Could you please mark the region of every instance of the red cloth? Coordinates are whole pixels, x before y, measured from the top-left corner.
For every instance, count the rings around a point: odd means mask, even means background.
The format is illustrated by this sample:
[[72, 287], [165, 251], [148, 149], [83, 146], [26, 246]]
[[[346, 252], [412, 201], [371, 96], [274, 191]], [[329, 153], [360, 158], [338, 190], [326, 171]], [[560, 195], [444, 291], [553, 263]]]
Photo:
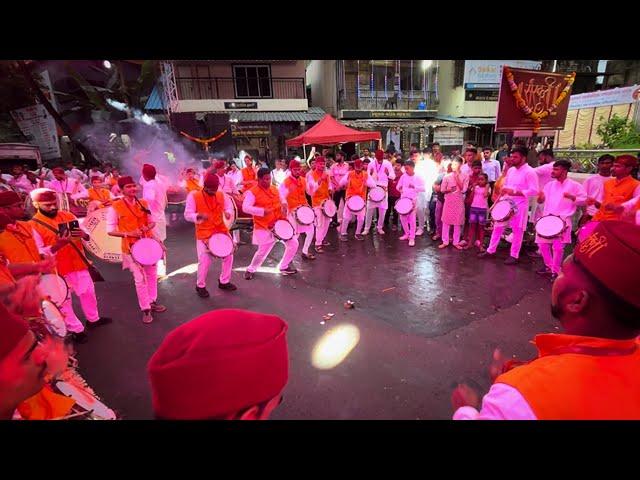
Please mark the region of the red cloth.
[[5, 306], [0, 301], [0, 332], [3, 332], [0, 336], [0, 360], [4, 359], [17, 345], [22, 340], [29, 330], [28, 324], [21, 318], [9, 312]]
[[118, 185], [121, 189], [130, 184], [135, 184], [135, 182], [131, 176], [124, 176], [118, 178]]
[[0, 212], [0, 229], [5, 229], [7, 225], [13, 224], [14, 222], [9, 216], [5, 214]]
[[577, 245], [574, 251], [574, 260], [610, 290], [622, 299], [640, 309], [640, 296], [636, 280], [640, 267], [640, 228], [634, 224], [620, 221], [605, 221], [599, 223], [590, 235]]
[[354, 161], [354, 168], [362, 168], [363, 164], [363, 161], [359, 158]]
[[326, 163], [326, 160], [324, 156], [317, 156], [319, 157], [315, 157], [316, 164], [319, 163]]
[[96, 180], [101, 181], [102, 181], [102, 178], [99, 176], [91, 176], [91, 177], [90, 181], [92, 182]]
[[280, 394], [288, 381], [288, 354], [286, 338], [287, 324], [278, 316], [234, 309], [222, 309], [208, 312], [178, 327], [168, 334], [148, 363], [148, 372], [151, 384], [153, 409], [158, 417], [169, 419], [208, 419], [224, 417], [269, 400]]
[[397, 185], [399, 181], [399, 178], [397, 178], [393, 180], [389, 180], [389, 196], [392, 198], [400, 198], [401, 196], [401, 192], [397, 189]]
[[64, 175], [65, 171], [64, 168], [57, 166], [59, 167], [55, 167], [52, 169], [52, 173], [63, 173]]
[[57, 193], [53, 190], [45, 188], [40, 188], [33, 190], [30, 194], [32, 201], [38, 202], [57, 201]]
[[376, 150], [375, 152], [375, 156], [376, 160], [383, 160], [384, 158], [384, 151], [382, 150]]
[[312, 144], [329, 145], [352, 142], [363, 142], [373, 140], [380, 140], [381, 136], [380, 132], [365, 132], [352, 129], [339, 122], [327, 113], [318, 123], [302, 134], [297, 137], [286, 141], [286, 146], [300, 146]]
[[142, 168], [142, 173], [145, 178], [149, 178], [151, 179], [155, 178], [156, 174], [156, 169], [153, 165], [149, 164], [144, 164]]
[[219, 178], [217, 174], [210, 172], [205, 176], [204, 181], [203, 183], [205, 188], [210, 188], [216, 190], [218, 189], [219, 185]]
[[226, 167], [226, 163], [224, 161], [220, 160], [219, 160], [214, 163], [214, 169], [216, 170], [221, 169]]
[[4, 191], [0, 193], [0, 207], [4, 207], [12, 205], [16, 203], [20, 203], [23, 201], [20, 197], [16, 192], [12, 191]]

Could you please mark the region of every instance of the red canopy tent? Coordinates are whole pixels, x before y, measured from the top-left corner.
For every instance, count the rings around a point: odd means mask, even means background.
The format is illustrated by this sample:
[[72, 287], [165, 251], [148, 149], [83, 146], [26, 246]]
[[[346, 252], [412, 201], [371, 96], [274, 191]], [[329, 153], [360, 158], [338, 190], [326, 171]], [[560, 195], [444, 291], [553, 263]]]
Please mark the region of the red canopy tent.
[[381, 136], [380, 132], [368, 132], [360, 131], [347, 127], [336, 120], [331, 115], [327, 114], [314, 126], [300, 135], [285, 142], [286, 146], [303, 146], [315, 144], [320, 145], [333, 145], [351, 142], [361, 142], [374, 140], [381, 141]]

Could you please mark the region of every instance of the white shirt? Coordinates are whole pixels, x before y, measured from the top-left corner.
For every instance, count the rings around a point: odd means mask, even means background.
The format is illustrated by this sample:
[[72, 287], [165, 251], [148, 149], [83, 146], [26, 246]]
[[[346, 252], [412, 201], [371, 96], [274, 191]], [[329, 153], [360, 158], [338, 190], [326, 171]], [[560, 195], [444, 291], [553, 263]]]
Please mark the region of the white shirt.
[[12, 175], [4, 174], [2, 176], [5, 181], [15, 190], [27, 193], [31, 192], [35, 188], [33, 184], [29, 180], [25, 173], [16, 178]]
[[155, 180], [146, 181], [143, 186], [142, 198], [146, 200], [153, 215], [158, 221], [155, 222], [160, 224], [160, 220], [164, 220], [164, 212], [168, 203], [167, 201], [166, 188], [164, 184], [154, 179]]
[[483, 173], [487, 174], [489, 182], [495, 182], [499, 178], [501, 171], [500, 164], [497, 160], [493, 159], [487, 160], [482, 160], [482, 167]]
[[424, 184], [425, 188], [426, 197], [430, 198], [433, 188], [433, 184], [437, 178], [440, 167], [434, 160], [430, 159], [425, 159], [417, 164], [415, 168], [415, 175], [421, 178]]
[[518, 390], [508, 385], [499, 383], [495, 383], [491, 387], [489, 391], [483, 398], [481, 410], [479, 411], [470, 406], [465, 406], [458, 409], [454, 414], [453, 419], [456, 420], [538, 420], [530, 406]]
[[[195, 199], [194, 198], [194, 194], [197, 192], [191, 191], [187, 197], [185, 206], [184, 217], [187, 221], [196, 223], [197, 212]], [[230, 197], [225, 195], [224, 198], [224, 212], [233, 215], [234, 211], [234, 205]]]
[[66, 178], [65, 180], [61, 181], [55, 179], [51, 181], [44, 181], [45, 187], [56, 191], [62, 193], [67, 193], [72, 199], [76, 200], [80, 198], [88, 198], [88, 192], [84, 186], [77, 180], [72, 178]]
[[464, 163], [464, 164], [460, 166], [460, 172], [465, 175], [469, 177], [472, 175], [472, 168], [466, 163]]
[[81, 182], [85, 182], [89, 180], [88, 179], [86, 175], [80, 170], [76, 168], [72, 168], [71, 170], [65, 170], [65, 174], [70, 178], [72, 178]]
[[[546, 184], [543, 191], [545, 198], [543, 211], [543, 215], [553, 214], [558, 215], [565, 219], [573, 216], [578, 205], [584, 204], [587, 197], [584, 189], [581, 184], [573, 180], [567, 178], [562, 182], [555, 179]], [[564, 197], [565, 192], [576, 196], [576, 200], [574, 201]]]
[[235, 171], [231, 171], [225, 174], [226, 177], [230, 178], [236, 187], [243, 181], [242, 173], [240, 169]]
[[551, 162], [546, 164], [533, 168], [538, 177], [538, 187], [540, 191], [543, 191], [545, 186], [552, 180], [551, 173], [553, 169], [553, 163], [555, 162]]
[[425, 192], [425, 187], [424, 180], [415, 173], [411, 176], [406, 173], [400, 177], [396, 187], [401, 194], [401, 198], [409, 198], [415, 200], [420, 192]]
[[526, 163], [524, 163], [518, 168], [514, 167], [510, 167], [506, 174], [505, 181], [503, 188], [511, 188], [517, 192], [521, 192], [525, 196], [504, 195], [504, 198], [508, 198], [517, 203], [521, 203], [528, 202], [528, 197], [532, 197], [537, 195], [539, 191], [538, 182], [538, 177], [534, 169]]
[[89, 182], [90, 182], [92, 177], [97, 176], [101, 178], [102, 179], [104, 179], [105, 175], [105, 174], [99, 171], [96, 171], [88, 170], [86, 176]]
[[342, 180], [349, 172], [349, 167], [346, 162], [340, 163], [336, 162], [331, 166], [330, 171], [330, 176], [333, 180], [332, 179], [332, 184], [335, 188], [339, 186]]
[[395, 173], [393, 168], [391, 164], [388, 160], [384, 159], [380, 164], [377, 160], [373, 160], [369, 165], [367, 169], [367, 173], [373, 178], [377, 185], [387, 187], [389, 180], [395, 180]]
[[272, 169], [271, 174], [272, 180], [275, 186], [278, 187], [283, 183], [286, 178], [289, 172], [285, 169]]
[[[604, 183], [613, 177], [608, 176], [606, 177], [599, 174], [596, 174], [589, 177], [584, 181], [583, 186], [586, 192], [587, 198], [595, 198], [598, 202], [602, 202], [604, 190]], [[589, 216], [594, 216], [598, 210], [595, 205], [586, 206], [586, 211]]]

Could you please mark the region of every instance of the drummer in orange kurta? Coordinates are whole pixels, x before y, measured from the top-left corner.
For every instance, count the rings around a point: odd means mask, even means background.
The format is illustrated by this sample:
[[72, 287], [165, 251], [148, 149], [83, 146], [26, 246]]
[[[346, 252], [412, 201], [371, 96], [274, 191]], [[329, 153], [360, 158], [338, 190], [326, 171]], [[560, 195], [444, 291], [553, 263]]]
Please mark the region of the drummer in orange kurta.
[[594, 205], [599, 209], [593, 217], [593, 221], [617, 220], [621, 219], [622, 212], [619, 207], [628, 202], [634, 198], [640, 199], [640, 182], [632, 177], [631, 173], [638, 165], [638, 159], [631, 155], [621, 155], [615, 158], [611, 171], [614, 178], [612, 178], [604, 183], [603, 194], [603, 199], [587, 199], [587, 205]]
[[256, 170], [253, 165], [253, 160], [251, 156], [247, 154], [244, 159], [246, 166], [245, 168], [241, 169], [242, 178], [242, 182], [237, 186], [241, 187], [243, 192], [246, 192], [258, 184], [257, 174]]
[[109, 189], [104, 186], [102, 178], [98, 176], [91, 176], [91, 188], [88, 189], [88, 193], [90, 202], [90, 206], [93, 205], [91, 210], [109, 207], [113, 199], [114, 198]]
[[630, 223], [618, 221], [605, 221], [598, 224], [589, 237], [577, 244], [573, 254], [564, 262], [561, 273], [553, 284], [551, 295], [551, 312], [560, 322], [565, 332], [537, 335], [534, 342], [539, 352], [537, 358], [527, 363], [515, 362], [493, 366], [494, 373], [503, 370], [483, 400], [481, 409], [478, 395], [469, 387], [462, 385], [457, 388], [452, 399], [457, 410], [453, 419], [514, 419], [531, 420], [540, 419], [577, 420], [640, 420], [640, 341], [640, 299], [636, 281], [640, 267], [640, 227]]

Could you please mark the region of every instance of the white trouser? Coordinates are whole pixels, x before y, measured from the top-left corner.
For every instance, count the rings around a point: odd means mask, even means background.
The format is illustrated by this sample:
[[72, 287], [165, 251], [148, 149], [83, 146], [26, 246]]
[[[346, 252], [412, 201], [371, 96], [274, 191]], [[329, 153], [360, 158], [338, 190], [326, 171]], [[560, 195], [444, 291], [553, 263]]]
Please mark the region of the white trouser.
[[410, 214], [404, 215], [400, 215], [400, 219], [405, 236], [408, 235], [409, 239], [415, 239], [416, 231], [416, 216], [417, 218], [416, 208], [409, 213]]
[[329, 226], [330, 226], [331, 218], [328, 218], [323, 212], [322, 207], [314, 207], [316, 217], [315, 246], [321, 246], [328, 232]]
[[[450, 244], [450, 229], [451, 225], [443, 222], [442, 225], [442, 240], [443, 244]], [[460, 239], [462, 226], [460, 225], [453, 225], [453, 244], [457, 246], [460, 242]]]
[[[275, 240], [270, 242], [259, 244], [256, 253], [255, 253], [251, 263], [247, 269], [250, 272], [255, 272], [263, 263], [277, 242]], [[280, 265], [280, 271], [288, 268], [297, 251], [299, 243], [296, 235], [293, 238], [285, 242], [284, 241], [285, 249]]]
[[517, 213], [507, 222], [496, 222], [493, 229], [489, 245], [486, 251], [490, 254], [494, 254], [496, 251], [502, 235], [507, 224], [512, 228], [513, 235], [511, 244], [510, 255], [514, 258], [518, 259], [523, 239], [524, 233], [528, 216], [528, 201], [522, 201], [516, 204], [517, 208]]
[[425, 226], [426, 210], [428, 206], [427, 198], [424, 192], [419, 192], [416, 201], [416, 215], [418, 224], [418, 228], [424, 230]]
[[290, 223], [294, 226], [296, 233], [295, 235], [296, 239], [299, 239], [300, 235], [305, 234], [305, 239], [302, 251], [305, 255], [309, 255], [309, 249], [313, 241], [315, 233], [315, 221], [309, 225], [304, 225], [297, 222], [294, 212], [290, 212], [287, 217]]
[[365, 208], [354, 214], [349, 208], [345, 207], [343, 211], [343, 220], [340, 227], [340, 231], [341, 235], [346, 235], [349, 224], [352, 218], [355, 216], [357, 220], [356, 234], [361, 234], [363, 227], [365, 219]]
[[[214, 257], [210, 254], [207, 246], [205, 240], [196, 240], [196, 247], [198, 260], [197, 281], [197, 286], [201, 288], [206, 287], [206, 279], [212, 261]], [[231, 276], [234, 256], [232, 254], [222, 259], [221, 265], [221, 272], [219, 278], [219, 283], [224, 284], [229, 283]]]
[[373, 222], [373, 216], [376, 209], [378, 211], [377, 226], [378, 229], [383, 229], [385, 216], [386, 215], [387, 205], [386, 203], [374, 204], [369, 205], [368, 202], [366, 210], [365, 231], [369, 231]]
[[135, 262], [131, 258], [131, 261], [127, 268], [131, 271], [134, 279], [135, 287], [139, 304], [141, 310], [149, 310], [151, 307], [151, 303], [157, 301], [157, 265], [143, 266]]
[[339, 203], [338, 208], [337, 216], [338, 220], [342, 219], [343, 217], [343, 213], [345, 209], [345, 202], [344, 198], [341, 198]]
[[78, 333], [83, 331], [84, 327], [73, 310], [71, 294], [72, 292], [79, 298], [84, 315], [89, 322], [94, 322], [99, 320], [99, 316], [94, 284], [89, 272], [87, 269], [68, 273], [63, 276], [69, 288], [68, 294], [60, 309], [63, 314], [68, 331]]
[[562, 241], [562, 239], [557, 239], [550, 243], [539, 243], [539, 248], [545, 264], [554, 274], [559, 274], [563, 260], [565, 244]]

